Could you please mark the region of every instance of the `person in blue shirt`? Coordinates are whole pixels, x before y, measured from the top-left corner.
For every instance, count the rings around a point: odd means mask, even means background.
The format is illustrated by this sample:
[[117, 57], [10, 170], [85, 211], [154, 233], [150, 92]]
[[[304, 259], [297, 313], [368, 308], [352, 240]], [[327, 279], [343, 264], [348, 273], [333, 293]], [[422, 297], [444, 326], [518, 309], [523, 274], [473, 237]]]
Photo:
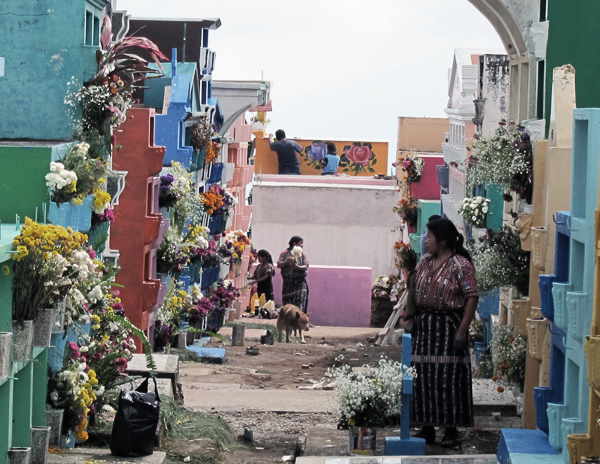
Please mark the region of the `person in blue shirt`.
[[339, 166], [340, 158], [337, 154], [337, 149], [334, 143], [328, 141], [327, 146], [327, 154], [323, 160], [321, 161], [322, 173], [321, 175], [335, 175]]
[[300, 165], [297, 154], [302, 152], [302, 147], [297, 142], [286, 139], [285, 131], [281, 130], [276, 130], [275, 137], [278, 141], [273, 141], [273, 135], [270, 134], [269, 139], [271, 151], [277, 152], [278, 162], [278, 173], [281, 175], [300, 175]]

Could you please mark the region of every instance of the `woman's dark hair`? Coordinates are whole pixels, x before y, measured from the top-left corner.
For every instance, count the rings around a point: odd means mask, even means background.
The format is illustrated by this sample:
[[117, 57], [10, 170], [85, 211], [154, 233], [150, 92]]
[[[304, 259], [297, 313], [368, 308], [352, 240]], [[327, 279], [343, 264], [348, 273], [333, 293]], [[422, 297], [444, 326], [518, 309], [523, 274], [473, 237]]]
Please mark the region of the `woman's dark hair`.
[[303, 241], [303, 238], [299, 236], [293, 236], [290, 240], [288, 244], [289, 244], [288, 251], [291, 251], [297, 242]]
[[445, 218], [439, 218], [441, 219], [436, 219], [427, 223], [426, 227], [434, 236], [438, 244], [442, 241], [446, 240], [449, 249], [464, 257], [472, 263], [472, 260], [470, 254], [464, 247], [464, 237], [458, 231], [455, 225], [449, 220]]
[[[271, 256], [269, 252], [267, 250], [263, 249], [262, 249], [257, 252], [257, 255], [260, 257], [266, 258], [266, 261], [272, 265], [273, 265], [273, 261]], [[275, 275], [275, 271], [274, 268], [272, 274]]]

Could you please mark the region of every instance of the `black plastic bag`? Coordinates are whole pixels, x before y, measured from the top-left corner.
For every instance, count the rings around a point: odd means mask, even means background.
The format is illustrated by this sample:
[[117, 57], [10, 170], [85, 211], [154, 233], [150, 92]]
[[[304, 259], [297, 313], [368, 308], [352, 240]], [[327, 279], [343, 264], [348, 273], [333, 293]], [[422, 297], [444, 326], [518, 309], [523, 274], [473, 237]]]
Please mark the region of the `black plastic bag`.
[[113, 425], [110, 448], [112, 454], [116, 456], [129, 457], [144, 456], [153, 454], [154, 444], [154, 439], [159, 420], [160, 406], [160, 400], [156, 383], [156, 379], [152, 376], [155, 386], [155, 391], [148, 393], [148, 378], [134, 391], [128, 391], [122, 390], [119, 396], [118, 408]]

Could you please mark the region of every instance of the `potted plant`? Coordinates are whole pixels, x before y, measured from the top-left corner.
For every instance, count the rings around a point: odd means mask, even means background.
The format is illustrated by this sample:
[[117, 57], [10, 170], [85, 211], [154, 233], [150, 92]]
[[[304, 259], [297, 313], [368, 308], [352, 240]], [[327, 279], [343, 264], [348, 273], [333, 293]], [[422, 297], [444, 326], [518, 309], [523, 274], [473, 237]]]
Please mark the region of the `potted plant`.
[[[344, 356], [339, 356], [336, 360], [336, 366], [328, 369], [325, 375], [328, 379], [333, 380], [336, 403], [336, 412], [338, 416], [338, 429], [349, 429], [349, 449], [352, 454], [374, 454], [376, 435], [376, 427], [389, 426], [396, 426], [400, 424], [402, 384], [404, 375], [414, 377], [414, 370], [393, 360], [383, 357], [379, 360], [378, 369], [369, 369], [367, 365], [359, 372], [353, 372], [351, 367], [345, 361]], [[362, 436], [363, 440], [368, 437], [367, 443], [357, 440]]]

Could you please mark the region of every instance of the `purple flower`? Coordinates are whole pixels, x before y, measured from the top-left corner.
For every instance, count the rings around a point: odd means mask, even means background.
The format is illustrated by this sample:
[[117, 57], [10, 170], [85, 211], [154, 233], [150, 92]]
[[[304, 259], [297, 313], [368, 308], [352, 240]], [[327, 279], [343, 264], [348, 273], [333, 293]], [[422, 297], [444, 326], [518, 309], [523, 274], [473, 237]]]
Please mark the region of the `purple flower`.
[[327, 153], [327, 147], [325, 143], [320, 141], [314, 141], [311, 146], [307, 153], [310, 159], [317, 161], [324, 159]]

